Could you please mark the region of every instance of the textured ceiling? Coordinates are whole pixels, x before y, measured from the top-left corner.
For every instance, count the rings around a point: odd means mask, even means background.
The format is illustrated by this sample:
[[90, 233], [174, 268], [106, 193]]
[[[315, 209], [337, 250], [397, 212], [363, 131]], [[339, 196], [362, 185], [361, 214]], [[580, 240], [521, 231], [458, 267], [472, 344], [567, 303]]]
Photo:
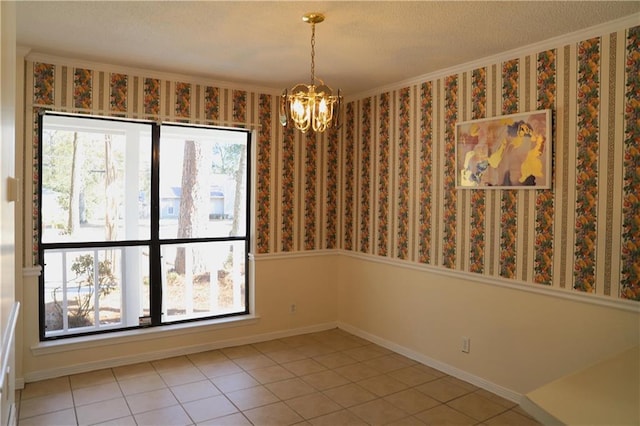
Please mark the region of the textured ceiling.
[[568, 2], [548, 1], [484, 2], [399, 1], [389, 2], [335, 1], [300, 2], [294, 1], [231, 1], [161, 1], [70, 1], [17, 1], [17, 44], [34, 52], [209, 78], [272, 88], [285, 88], [299, 82], [308, 83], [310, 76], [310, 26], [301, 20], [303, 13], [315, 11], [325, 13], [326, 21], [316, 26], [316, 75], [335, 89], [340, 88], [348, 96], [545, 40], [640, 12], [640, 1], [572, 1]]

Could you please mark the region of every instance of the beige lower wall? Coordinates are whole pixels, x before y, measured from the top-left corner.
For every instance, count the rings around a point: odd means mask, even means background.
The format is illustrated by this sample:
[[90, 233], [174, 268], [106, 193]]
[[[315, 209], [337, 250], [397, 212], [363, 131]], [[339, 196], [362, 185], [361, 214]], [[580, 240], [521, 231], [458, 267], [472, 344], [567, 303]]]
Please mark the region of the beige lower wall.
[[[260, 257], [255, 260], [255, 312], [259, 318], [244, 325], [228, 328], [202, 327], [202, 331], [197, 331], [193, 328], [172, 336], [141, 340], [115, 339], [112, 344], [93, 347], [89, 344], [77, 344], [65, 351], [44, 350], [45, 354], [35, 354], [33, 348], [38, 346], [37, 276], [25, 277], [24, 288], [23, 335], [19, 337], [22, 359], [22, 371], [18, 372], [20, 378], [26, 382], [82, 371], [157, 358], [159, 354], [169, 354], [191, 349], [197, 349], [209, 345], [214, 347], [233, 342], [249, 341], [298, 330], [312, 330], [316, 327], [324, 327], [333, 325], [337, 316], [337, 305], [336, 301], [337, 287], [334, 270], [336, 254], [327, 255], [275, 257]], [[290, 304], [296, 304], [296, 313], [290, 313]]]
[[[184, 348], [194, 348], [306, 331], [341, 323], [430, 359], [522, 396], [544, 384], [638, 344], [640, 339], [640, 316], [638, 312], [478, 282], [369, 257], [334, 252], [325, 254], [260, 256], [255, 261], [255, 292], [257, 321], [231, 328], [194, 330], [178, 335], [61, 352], [36, 355], [31, 348], [38, 345], [37, 320], [37, 277], [27, 277], [24, 285], [23, 318], [33, 318], [23, 322], [23, 336], [18, 336], [23, 368], [17, 375], [27, 382], [55, 376], [66, 371], [88, 370], [148, 358]], [[468, 355], [461, 352], [461, 336], [471, 337], [471, 350]], [[290, 304], [296, 304], [296, 313], [290, 314]]]
[[[343, 255], [338, 260], [339, 285], [338, 294], [338, 321], [398, 346], [521, 395], [560, 377], [639, 344], [640, 334], [640, 314], [636, 311], [609, 307], [494, 285], [380, 261], [374, 257]], [[461, 352], [461, 336], [471, 337], [470, 354]]]

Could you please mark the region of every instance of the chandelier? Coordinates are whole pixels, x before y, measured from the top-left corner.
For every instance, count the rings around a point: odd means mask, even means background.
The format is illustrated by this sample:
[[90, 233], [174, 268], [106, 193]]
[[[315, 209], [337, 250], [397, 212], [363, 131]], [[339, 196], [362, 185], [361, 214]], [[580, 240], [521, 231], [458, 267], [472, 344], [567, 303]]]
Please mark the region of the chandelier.
[[[281, 97], [280, 112], [280, 121], [282, 126], [286, 126], [290, 117], [297, 129], [304, 133], [311, 129], [315, 132], [322, 132], [333, 125], [338, 128], [339, 114], [342, 97], [338, 89], [338, 95], [333, 95], [332, 89], [321, 80], [315, 76], [315, 24], [323, 22], [325, 18], [322, 13], [308, 13], [303, 16], [303, 21], [310, 24], [312, 29], [311, 42], [311, 80], [309, 85], [299, 83], [289, 90], [285, 89]], [[315, 85], [318, 80], [319, 86]]]

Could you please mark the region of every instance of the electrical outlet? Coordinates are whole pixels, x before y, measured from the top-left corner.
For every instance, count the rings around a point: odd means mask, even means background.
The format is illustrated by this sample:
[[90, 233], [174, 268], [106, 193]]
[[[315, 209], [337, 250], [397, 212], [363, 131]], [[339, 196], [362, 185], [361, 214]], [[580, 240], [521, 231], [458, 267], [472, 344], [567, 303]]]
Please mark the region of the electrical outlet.
[[297, 308], [296, 304], [291, 304], [290, 307], [290, 313], [292, 314], [296, 313]]
[[470, 337], [467, 337], [463, 336], [462, 338], [461, 351], [464, 353], [469, 353], [470, 351]]

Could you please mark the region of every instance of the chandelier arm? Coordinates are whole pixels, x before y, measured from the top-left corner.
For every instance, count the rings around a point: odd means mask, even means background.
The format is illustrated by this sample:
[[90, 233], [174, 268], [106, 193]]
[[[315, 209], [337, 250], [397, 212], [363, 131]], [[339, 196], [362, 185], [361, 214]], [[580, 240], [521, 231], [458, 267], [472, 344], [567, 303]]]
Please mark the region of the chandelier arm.
[[279, 111], [279, 119], [282, 126], [286, 126], [289, 120], [289, 94], [286, 88], [281, 95]]
[[335, 120], [335, 125], [336, 129], [340, 129], [341, 125], [340, 119], [341, 114], [342, 98], [341, 90], [339, 88], [336, 100], [336, 108], [335, 113], [334, 111], [336, 117]]

